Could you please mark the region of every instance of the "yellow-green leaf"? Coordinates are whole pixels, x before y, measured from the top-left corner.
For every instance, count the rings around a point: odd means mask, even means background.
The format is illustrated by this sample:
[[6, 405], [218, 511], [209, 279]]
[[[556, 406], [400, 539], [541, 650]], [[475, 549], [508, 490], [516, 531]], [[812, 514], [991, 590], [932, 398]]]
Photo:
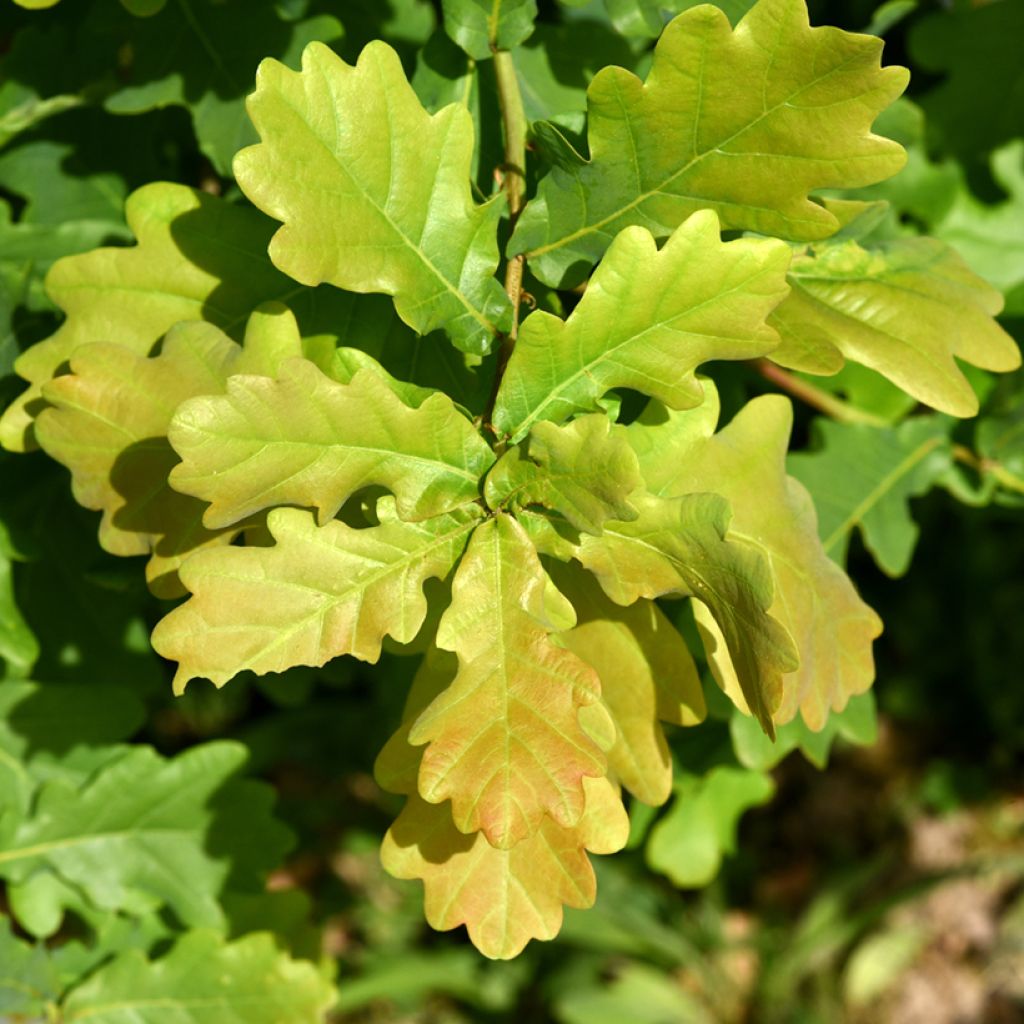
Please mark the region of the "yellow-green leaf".
[[442, 326], [461, 349], [486, 353], [495, 334], [511, 323], [510, 303], [494, 274], [498, 261], [496, 233], [503, 206], [501, 197], [479, 207], [473, 200], [469, 184], [475, 135], [467, 108], [454, 103], [432, 116], [423, 108], [405, 77], [398, 55], [384, 42], [369, 43], [354, 67], [347, 64], [326, 46], [315, 42], [304, 50], [302, 72], [293, 72], [273, 59], [262, 62], [248, 109], [263, 142], [239, 153], [233, 166], [242, 191], [261, 209], [283, 223], [270, 244], [270, 256], [277, 267], [304, 284], [330, 283], [355, 292], [382, 292], [393, 296], [399, 316], [421, 335]]
[[616, 727], [616, 738], [608, 753], [609, 768], [616, 778], [641, 801], [656, 806], [666, 802], [672, 789], [672, 758], [660, 722], [691, 726], [704, 719], [706, 709], [700, 679], [688, 648], [679, 633], [654, 602], [641, 599], [624, 608], [610, 601], [590, 575], [576, 567], [554, 564], [551, 569], [554, 581], [572, 602], [579, 618], [575, 628], [560, 635], [559, 642], [592, 666], [600, 677], [602, 701]]
[[641, 224], [662, 238], [699, 208], [716, 210], [724, 226], [797, 240], [825, 239], [839, 227], [835, 216], [809, 198], [817, 189], [865, 186], [895, 174], [905, 161], [901, 146], [870, 133], [873, 120], [904, 90], [909, 76], [903, 67], [880, 67], [881, 40], [826, 27], [810, 28], [805, 0], [760, 0], [734, 30], [723, 12], [711, 4], [694, 7], [669, 23], [656, 47], [653, 65], [645, 82], [619, 66], [599, 71], [588, 89], [589, 160], [563, 161], [552, 169], [519, 222], [509, 251], [526, 253], [533, 271], [549, 285], [566, 285], [583, 278], [622, 227]]
[[628, 820], [614, 785], [606, 778], [585, 778], [586, 808], [576, 826], [565, 827], [546, 817], [535, 831], [508, 850], [491, 846], [482, 832], [466, 835], [455, 828], [448, 805], [431, 804], [413, 795], [385, 837], [381, 853], [385, 869], [398, 878], [420, 878], [423, 882], [427, 922], [440, 931], [466, 925], [471, 940], [485, 956], [502, 960], [516, 956], [531, 939], [552, 940], [561, 928], [563, 905], [579, 908], [591, 907], [596, 895], [596, 880], [586, 852], [611, 853], [623, 848], [628, 834]]
[[992, 318], [1004, 308], [1002, 294], [971, 271], [954, 250], [934, 238], [905, 238], [866, 248], [852, 240], [812, 247], [795, 257], [789, 275], [792, 291], [770, 318], [783, 342], [769, 357], [783, 365], [819, 374], [836, 373], [847, 358], [876, 370], [918, 400], [953, 416], [968, 417], [978, 413], [978, 397], [956, 363], [958, 359], [987, 370], [1006, 372], [1019, 366], [1022, 358], [1015, 342]]
[[534, 426], [526, 442], [507, 451], [489, 472], [485, 482], [484, 496], [491, 509], [515, 509], [536, 503], [558, 512], [579, 530], [600, 534], [602, 523], [608, 519], [628, 520], [636, 516], [627, 498], [641, 485], [635, 454], [623, 437], [610, 435], [611, 421], [603, 413], [580, 417], [563, 427], [543, 421]]
[[451, 799], [454, 822], [461, 832], [483, 831], [489, 843], [507, 850], [537, 830], [546, 814], [565, 829], [578, 824], [584, 805], [583, 778], [604, 774], [606, 758], [578, 723], [579, 710], [599, 700], [599, 682], [593, 670], [575, 655], [555, 645], [550, 635], [576, 623], [572, 606], [556, 591], [523, 529], [510, 517], [501, 513], [477, 528], [453, 580], [452, 603], [441, 618], [436, 645], [459, 655], [459, 669], [451, 685], [422, 712], [410, 732], [410, 743], [426, 746], [419, 778], [419, 791], [431, 804]]
[[227, 396], [194, 399], [178, 409], [168, 435], [183, 462], [170, 474], [173, 487], [211, 503], [204, 522], [211, 528], [226, 526], [265, 508], [289, 504], [318, 509], [321, 524], [332, 518], [353, 493], [375, 483], [394, 491], [400, 516], [405, 519], [424, 518], [447, 511], [479, 497], [480, 479], [494, 459], [491, 449], [447, 396], [436, 392], [414, 409], [404, 404], [384, 374], [369, 367], [358, 371], [347, 384], [336, 383], [306, 359], [286, 362], [276, 380], [253, 376], [234, 376], [228, 383]]
[[[783, 699], [773, 718], [783, 724], [799, 711], [811, 729], [822, 729], [830, 709], [841, 710], [851, 696], [867, 689], [875, 678], [871, 642], [882, 631], [879, 617], [860, 599], [845, 572], [828, 557], [818, 537], [817, 516], [810, 496], [799, 482], [786, 475], [785, 463], [792, 422], [792, 405], [782, 396], [764, 396], [751, 401], [720, 433], [714, 434], [719, 415], [718, 395], [708, 381], [704, 404], [698, 409], [678, 413], [653, 405], [625, 432], [638, 455], [647, 486], [657, 495], [672, 497], [714, 490], [729, 501], [733, 513], [727, 536], [755, 545], [770, 562], [775, 588], [769, 611], [792, 635], [800, 658], [799, 670], [785, 677]], [[718, 625], [709, 620], [702, 623], [715, 639], [708, 660], [727, 693], [737, 695], [740, 685]]]
[[725, 638], [746, 704], [769, 735], [775, 734], [772, 719], [783, 697], [783, 676], [798, 667], [798, 658], [787, 630], [767, 612], [773, 601], [773, 579], [768, 561], [755, 547], [726, 539], [731, 510], [727, 501], [714, 493], [671, 498], [648, 495], [633, 500], [640, 514], [636, 521], [607, 523], [601, 536], [582, 535], [575, 557], [595, 575], [614, 602], [626, 606], [641, 598], [652, 599], [663, 596], [691, 596], [706, 607]]
[[283, 671], [297, 665], [319, 666], [344, 653], [375, 663], [385, 634], [403, 643], [414, 639], [428, 612], [422, 586], [429, 577], [444, 578], [458, 559], [478, 519], [478, 509], [474, 506], [418, 523], [404, 523], [391, 515], [374, 527], [354, 529], [336, 519], [318, 527], [310, 513], [295, 509], [275, 509], [267, 519], [273, 546], [225, 547], [199, 552], [182, 566], [181, 579], [193, 596], [158, 623], [152, 644], [162, 656], [179, 662], [174, 688], [180, 693], [190, 679], [204, 676], [220, 686], [244, 668], [260, 673]]
[[787, 293], [785, 274], [790, 258], [790, 248], [775, 240], [740, 239], [723, 244], [714, 212], [698, 212], [679, 226], [659, 252], [651, 232], [639, 226], [626, 229], [615, 239], [588, 285], [584, 296], [566, 321], [540, 310], [525, 319], [498, 394], [493, 423], [517, 441], [539, 420], [561, 421], [578, 410], [592, 409], [604, 393], [614, 387], [634, 388], [679, 409], [699, 404], [702, 390], [693, 373], [700, 364], [711, 359], [747, 359], [769, 352], [779, 341], [765, 320]]
[[99, 532], [102, 547], [117, 555], [151, 554], [146, 576], [155, 594], [171, 598], [184, 593], [176, 575], [182, 559], [205, 546], [229, 543], [239, 530], [210, 530], [201, 525], [205, 504], [169, 488], [167, 474], [179, 460], [165, 436], [176, 408], [189, 397], [222, 394], [228, 376], [237, 372], [273, 374], [282, 360], [302, 355], [302, 346], [294, 316], [280, 304], [268, 304], [250, 318], [243, 349], [212, 324], [199, 321], [180, 323], [169, 332], [158, 356], [147, 358], [120, 344], [94, 343], [77, 347], [71, 357], [71, 373], [55, 378], [43, 387], [43, 398], [52, 405], [37, 417], [36, 436], [44, 450], [71, 470], [74, 496], [84, 507], [103, 511]]
[[125, 209], [128, 226], [138, 240], [137, 246], [99, 249], [59, 260], [46, 276], [46, 291], [67, 316], [53, 336], [31, 347], [16, 361], [16, 372], [32, 385], [5, 412], [0, 423], [0, 444], [17, 451], [33, 443], [29, 433], [34, 415], [42, 408], [41, 388], [81, 345], [99, 341], [113, 342], [145, 356], [174, 324], [184, 320], [207, 320], [230, 335], [239, 337], [250, 313], [264, 300], [288, 301], [302, 289], [272, 266], [265, 252], [272, 231], [267, 221], [252, 210], [176, 184], [157, 183], [143, 186], [128, 198]]

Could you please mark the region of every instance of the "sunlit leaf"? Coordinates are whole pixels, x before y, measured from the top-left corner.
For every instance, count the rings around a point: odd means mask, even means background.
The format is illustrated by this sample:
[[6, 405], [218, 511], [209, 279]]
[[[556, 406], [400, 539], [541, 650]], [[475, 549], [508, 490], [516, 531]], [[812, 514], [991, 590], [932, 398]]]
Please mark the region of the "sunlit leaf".
[[371, 43], [352, 67], [319, 43], [308, 46], [303, 56], [303, 72], [295, 73], [274, 61], [263, 62], [248, 108], [263, 142], [240, 152], [234, 166], [240, 185], [253, 202], [283, 224], [270, 243], [270, 256], [278, 267], [305, 285], [327, 282], [356, 292], [382, 292], [393, 296], [400, 317], [422, 335], [441, 326], [464, 351], [487, 352], [494, 335], [511, 321], [508, 297], [493, 275], [498, 263], [496, 233], [502, 199], [478, 207], [471, 198], [470, 181], [473, 135], [470, 114], [455, 104], [430, 117], [408, 84], [396, 53], [384, 43]]
[[296, 359], [283, 365], [276, 380], [254, 376], [235, 376], [228, 381], [227, 396], [191, 399], [177, 411], [169, 432], [170, 442], [184, 461], [170, 473], [172, 486], [211, 503], [203, 521], [210, 529], [228, 525], [273, 505], [291, 504], [318, 509], [321, 524], [332, 518], [352, 494], [374, 483], [394, 491], [402, 519], [422, 518], [448, 511], [478, 497], [480, 478], [494, 459], [491, 449], [447, 396], [436, 392], [414, 409], [403, 403], [383, 375], [368, 367], [357, 372], [346, 385], [335, 382], [308, 360]]
[[708, 359], [746, 359], [768, 352], [778, 343], [774, 332], [764, 320], [786, 293], [785, 272], [790, 256], [787, 248], [777, 241], [744, 239], [722, 243], [716, 214], [707, 211], [695, 214], [682, 224], [659, 252], [649, 231], [637, 226], [622, 232], [611, 246], [578, 305], [566, 321], [540, 311], [532, 313], [523, 324], [499, 392], [494, 415], [494, 425], [517, 441], [539, 420], [561, 421], [576, 411], [589, 409], [610, 388], [629, 387], [653, 396], [675, 408], [699, 405], [702, 391], [693, 371]]
[[531, 939], [554, 939], [562, 924], [562, 906], [589, 907], [596, 896], [596, 881], [586, 852], [610, 853], [622, 848], [628, 834], [628, 821], [614, 786], [606, 778], [589, 778], [585, 780], [586, 808], [576, 826], [565, 827], [546, 816], [534, 832], [507, 850], [492, 846], [481, 831], [467, 836], [453, 826], [449, 805], [428, 803], [417, 796], [412, 796], [385, 837], [381, 858], [388, 872], [400, 878], [419, 878], [424, 882], [426, 920], [437, 930], [447, 930], [466, 924], [471, 940], [484, 955], [501, 960], [516, 956]]
[[425, 745], [418, 790], [431, 804], [450, 799], [455, 823], [461, 832], [483, 831], [490, 843], [507, 850], [535, 831], [546, 814], [564, 829], [578, 824], [584, 805], [583, 778], [604, 774], [605, 758], [578, 722], [579, 710], [599, 700], [598, 676], [581, 659], [555, 645], [550, 634], [570, 628], [576, 620], [571, 606], [550, 582], [527, 536], [511, 516], [498, 515], [477, 528], [452, 583], [452, 602], [438, 626], [437, 646], [457, 653], [460, 666], [452, 684], [424, 710], [410, 731], [410, 743]]
[[276, 509], [267, 518], [273, 546], [224, 547], [195, 554], [182, 568], [181, 579], [193, 597], [164, 618], [153, 634], [153, 645], [162, 655], [180, 663], [174, 684], [179, 693], [190, 679], [202, 676], [220, 685], [245, 668], [261, 673], [282, 671], [296, 665], [319, 666], [340, 655], [351, 654], [369, 662], [377, 661], [385, 634], [405, 643], [415, 638], [428, 609], [422, 590], [427, 578], [446, 576], [460, 555], [478, 518], [468, 510], [409, 524], [392, 517], [373, 527], [354, 529], [336, 519], [318, 527], [310, 513], [294, 509]]
[[[640, 459], [641, 471], [651, 492], [668, 497], [714, 490], [728, 500], [733, 510], [727, 536], [748, 542], [765, 553], [771, 566], [776, 591], [769, 611], [792, 636], [799, 655], [800, 669], [785, 678], [783, 700], [775, 714], [776, 723], [787, 722], [799, 711], [811, 729], [821, 729], [831, 709], [841, 710], [850, 696], [868, 689], [875, 677], [871, 644], [882, 628], [877, 615], [861, 601], [848, 577], [828, 556], [819, 540], [814, 506], [804, 487], [785, 473], [793, 410], [787, 399], [769, 395], [751, 401], [726, 428], [715, 434], [720, 408], [713, 385], [705, 383], [705, 403], [696, 410], [675, 413], [653, 404], [627, 433]], [[709, 655], [714, 672], [726, 691], [734, 694], [739, 687], [726, 645], [713, 622], [702, 623], [715, 636], [715, 651]]]
[[677, 17], [661, 35], [646, 83], [622, 68], [604, 68], [588, 89], [589, 161], [553, 168], [517, 226], [510, 251], [526, 253], [534, 273], [549, 284], [574, 283], [585, 275], [621, 229], [635, 223], [663, 238], [699, 208], [715, 209], [725, 227], [802, 240], [825, 238], [838, 227], [834, 217], [808, 197], [816, 188], [864, 186], [897, 172], [903, 161], [901, 148], [870, 133], [873, 118], [904, 90], [908, 77], [905, 69], [879, 66], [881, 42], [873, 37], [852, 35], [831, 27], [809, 28], [804, 0], [761, 0], [734, 30], [721, 10], [705, 4]]
[[788, 277], [793, 290], [770, 318], [783, 342], [769, 357], [783, 365], [819, 373], [842, 366], [842, 357], [857, 361], [883, 374], [918, 400], [955, 416], [972, 416], [978, 411], [978, 399], [953, 357], [989, 370], [1008, 372], [1021, 364], [1017, 343], [992, 319], [1003, 307], [1002, 295], [972, 272], [954, 251], [935, 239], [917, 238], [894, 241], [867, 248], [854, 241], [818, 245], [795, 257]]
[[670, 499], [647, 495], [633, 500], [640, 515], [634, 522], [607, 522], [600, 537], [582, 535], [575, 555], [586, 568], [595, 574], [612, 600], [623, 606], [642, 598], [690, 596], [705, 606], [723, 637], [736, 672], [744, 702], [769, 735], [775, 734], [772, 720], [784, 695], [784, 676], [798, 668], [798, 657], [787, 629], [767, 612], [773, 601], [773, 581], [769, 562], [756, 547], [727, 539], [730, 511], [728, 501], [714, 494], [694, 494]]

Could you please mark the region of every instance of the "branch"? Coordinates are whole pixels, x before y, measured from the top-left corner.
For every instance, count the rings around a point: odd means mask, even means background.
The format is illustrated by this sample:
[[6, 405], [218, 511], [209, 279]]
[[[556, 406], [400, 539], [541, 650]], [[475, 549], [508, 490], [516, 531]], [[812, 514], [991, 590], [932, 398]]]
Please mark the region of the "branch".
[[750, 365], [765, 378], [790, 395], [834, 419], [842, 422], [861, 423], [877, 426], [891, 426], [885, 419], [851, 405], [837, 398], [833, 395], [786, 371], [770, 361], [764, 358], [750, 361]]

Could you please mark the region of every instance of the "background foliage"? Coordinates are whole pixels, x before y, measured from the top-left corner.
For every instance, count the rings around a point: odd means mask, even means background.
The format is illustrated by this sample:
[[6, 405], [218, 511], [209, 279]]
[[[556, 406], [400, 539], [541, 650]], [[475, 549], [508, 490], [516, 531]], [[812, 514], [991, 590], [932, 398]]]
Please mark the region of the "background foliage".
[[[503, 965], [482, 961], [459, 934], [434, 935], [422, 925], [418, 887], [383, 875], [377, 845], [398, 804], [371, 781], [373, 759], [399, 721], [413, 664], [391, 654], [372, 672], [350, 661], [170, 697], [168, 668], [150, 650], [148, 635], [160, 612], [135, 564], [106, 556], [95, 543], [96, 518], [72, 502], [65, 471], [41, 454], [0, 456], [0, 759], [0, 1017], [120, 1021], [114, 1006], [126, 1000], [180, 999], [186, 976], [193, 1020], [310, 1021], [330, 1006], [342, 1021], [764, 1022], [1019, 1020], [1024, 1012], [1024, 805], [1019, 787], [1024, 738], [1024, 691], [1020, 687], [1024, 487], [1024, 376], [969, 375], [983, 414], [963, 424], [937, 413], [906, 419], [915, 403], [868, 371], [851, 366], [823, 382], [861, 413], [858, 423], [799, 407], [791, 472], [813, 492], [827, 551], [842, 560], [887, 627], [877, 646], [879, 684], [819, 733], [786, 725], [775, 747], [706, 685], [712, 722], [670, 735], [678, 770], [662, 814], [635, 804], [629, 851], [599, 865], [600, 898], [586, 918], [570, 910], [561, 937]], [[232, 199], [231, 155], [256, 139], [243, 107], [259, 59], [271, 55], [294, 67], [305, 42], [319, 39], [350, 62], [373, 37], [395, 45], [423, 103], [438, 107], [467, 90], [482, 137], [476, 188], [489, 196], [499, 152], [493, 80], [462, 61], [451, 37], [473, 52], [473, 24], [452, 17], [468, 5], [409, 0], [221, 0], [25, 3], [1, 2], [0, 44], [0, 403], [18, 394], [13, 358], [59, 325], [42, 279], [57, 257], [128, 240], [124, 197], [150, 180], [178, 181]], [[1016, 0], [956, 4], [843, 2], [811, 4], [812, 20], [885, 34], [887, 61], [912, 68], [911, 90], [878, 124], [910, 152], [905, 171], [856, 195], [891, 202], [882, 231], [895, 240], [926, 232], [951, 244], [1007, 298], [1002, 324], [1024, 338], [1024, 86], [1019, 55], [1024, 6]], [[529, 117], [557, 116], [569, 138], [582, 130], [586, 81], [608, 62], [643, 71], [663, 18], [695, 4], [640, 0], [540, 5], [539, 27], [528, 39], [511, 3], [504, 45], [513, 46]], [[723, 421], [770, 384], [744, 365], [720, 373]], [[750, 4], [720, 2], [734, 22]]]

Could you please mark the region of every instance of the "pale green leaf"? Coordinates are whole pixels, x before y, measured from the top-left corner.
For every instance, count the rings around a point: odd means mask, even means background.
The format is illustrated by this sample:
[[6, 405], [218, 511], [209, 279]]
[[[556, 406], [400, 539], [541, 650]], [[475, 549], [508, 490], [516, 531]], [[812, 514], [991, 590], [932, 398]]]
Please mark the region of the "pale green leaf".
[[822, 420], [816, 420], [816, 450], [790, 455], [787, 469], [811, 492], [817, 510], [819, 531], [825, 551], [839, 564], [844, 564], [850, 536], [859, 527], [865, 544], [882, 570], [891, 576], [901, 576], [909, 565], [919, 531], [910, 514], [909, 499], [925, 494], [949, 471], [951, 464], [950, 423], [937, 416], [914, 417], [895, 429]]
[[785, 273], [790, 257], [788, 247], [777, 241], [745, 239], [722, 243], [716, 214], [705, 210], [685, 220], [659, 252], [651, 234], [641, 226], [627, 229], [616, 238], [567, 321], [538, 310], [525, 319], [498, 394], [493, 421], [499, 429], [517, 441], [539, 420], [561, 421], [580, 409], [591, 409], [611, 387], [632, 387], [675, 408], [699, 405], [702, 391], [693, 371], [710, 359], [747, 359], [770, 351], [778, 342], [774, 331], [764, 321], [786, 293]]
[[685, 775], [677, 785], [675, 800], [666, 813], [653, 828], [646, 847], [647, 864], [654, 870], [666, 875], [676, 885], [683, 888], [699, 888], [711, 882], [717, 874], [724, 856], [735, 851], [738, 820], [747, 809], [766, 803], [772, 798], [775, 788], [771, 776], [728, 766], [713, 768], [703, 779]]
[[0, 523], [0, 658], [6, 663], [8, 675], [20, 677], [28, 674], [39, 655], [39, 645], [17, 605], [13, 577], [13, 566], [4, 542], [4, 529]]
[[493, 49], [511, 50], [526, 40], [532, 33], [537, 12], [536, 0], [442, 0], [445, 32], [475, 60], [491, 58]]
[[288, 844], [288, 833], [268, 815], [272, 793], [262, 784], [232, 779], [246, 758], [243, 746], [222, 741], [196, 747], [170, 760], [141, 745], [103, 767], [79, 786], [64, 778], [53, 778], [42, 787], [30, 813], [0, 829], [0, 876], [18, 884], [38, 871], [50, 871], [83, 892], [96, 907], [109, 911], [165, 905], [186, 925], [224, 928], [224, 916], [217, 897], [230, 878], [248, 887], [257, 884], [261, 873], [275, 866]]
[[68, 318], [50, 338], [29, 348], [17, 361], [15, 370], [32, 385], [5, 412], [0, 424], [0, 443], [11, 449], [22, 449], [32, 440], [25, 435], [41, 406], [41, 388], [81, 345], [101, 340], [111, 341], [145, 355], [177, 321], [203, 319], [238, 338], [250, 313], [263, 301], [277, 299], [288, 302], [302, 317], [306, 304], [294, 305], [303, 289], [273, 268], [265, 254], [272, 227], [255, 212], [178, 185], [159, 183], [141, 188], [128, 198], [125, 214], [139, 245], [126, 248], [107, 248], [59, 260], [47, 276], [47, 290]]
[[973, 416], [978, 410], [978, 398], [957, 365], [955, 357], [987, 370], [1008, 371], [1020, 366], [1020, 352], [1014, 340], [992, 319], [1003, 307], [1001, 294], [972, 272], [954, 251], [935, 239], [911, 237], [866, 248], [852, 240], [816, 246], [795, 257], [788, 278], [793, 290], [768, 320], [779, 333], [783, 343], [769, 357], [782, 365], [819, 373], [840, 368], [843, 356], [876, 370], [923, 403], [955, 416]]
[[593, 667], [600, 679], [602, 701], [616, 727], [615, 742], [608, 751], [609, 768], [616, 778], [639, 800], [658, 806], [668, 800], [672, 782], [672, 758], [660, 722], [693, 726], [705, 717], [705, 703], [698, 673], [683, 639], [654, 602], [639, 600], [624, 608], [611, 602], [589, 576], [577, 567], [556, 565], [551, 568], [553, 579], [574, 605], [578, 618], [576, 627], [560, 636], [560, 643]]
[[198, 929], [181, 938], [165, 956], [150, 961], [141, 950], [123, 953], [91, 975], [68, 995], [61, 1006], [61, 1024], [89, 1021], [93, 1024], [218, 1024], [320, 1024], [336, 999], [334, 988], [313, 963], [295, 960], [279, 949], [270, 934], [252, 934], [228, 944], [214, 932]]
[[31, 945], [15, 935], [8, 917], [0, 916], [0, 1019], [7, 1021], [33, 1020], [45, 1021], [45, 1015], [59, 993], [59, 977], [45, 947], [41, 945]]
[[163, 619], [153, 633], [153, 645], [162, 656], [180, 662], [174, 686], [179, 693], [191, 678], [206, 677], [220, 686], [244, 668], [261, 673], [283, 671], [296, 665], [320, 666], [345, 653], [375, 663], [385, 634], [403, 643], [414, 639], [428, 611], [422, 585], [428, 578], [446, 576], [460, 555], [479, 517], [471, 509], [410, 524], [391, 517], [372, 527], [355, 529], [336, 519], [318, 527], [310, 513], [295, 509], [276, 509], [267, 517], [272, 546], [224, 547], [195, 554], [182, 568], [181, 581], [194, 596]]
[[503, 199], [476, 206], [469, 190], [474, 139], [470, 115], [464, 107], [451, 105], [432, 117], [422, 106], [407, 81], [396, 52], [380, 41], [367, 46], [356, 65], [351, 67], [322, 45], [312, 43], [303, 54], [303, 72], [295, 73], [274, 61], [263, 62], [248, 109], [264, 142], [237, 155], [234, 168], [240, 184], [253, 203], [283, 223], [271, 242], [270, 255], [277, 267], [309, 286], [325, 282], [356, 292], [382, 292], [393, 296], [399, 316], [421, 335], [442, 326], [462, 350], [486, 353], [495, 334], [510, 325], [510, 302], [494, 274], [498, 261], [496, 234]]
[[585, 778], [586, 807], [576, 825], [564, 828], [550, 817], [544, 817], [533, 832], [507, 850], [493, 847], [482, 832], [467, 835], [455, 828], [448, 804], [433, 804], [413, 795], [385, 837], [381, 857], [387, 871], [399, 878], [420, 878], [423, 882], [427, 922], [440, 931], [466, 925], [472, 942], [486, 956], [500, 960], [515, 957], [531, 939], [552, 940], [561, 928], [563, 905], [581, 908], [592, 906], [596, 893], [596, 880], [586, 852], [611, 853], [621, 849], [628, 835], [628, 820], [614, 785], [607, 778]]
[[230, 177], [232, 159], [238, 150], [258, 140], [244, 107], [261, 59], [275, 56], [289, 66], [296, 65], [306, 44], [315, 41], [337, 44], [344, 33], [338, 19], [327, 14], [297, 21], [282, 20], [275, 4], [241, 0], [196, 0], [156, 5], [150, 0], [147, 10], [132, 10], [145, 16], [127, 26], [126, 39], [136, 73], [104, 100], [106, 109], [118, 114], [135, 114], [155, 108], [178, 104], [190, 112], [200, 150], [221, 176]]
[[151, 589], [160, 597], [176, 597], [184, 593], [176, 574], [183, 559], [207, 546], [230, 543], [239, 530], [208, 530], [201, 524], [206, 505], [171, 488], [166, 477], [179, 460], [166, 437], [175, 410], [189, 397], [223, 394], [228, 376], [237, 373], [274, 375], [280, 363], [303, 354], [296, 321], [287, 309], [274, 303], [251, 316], [242, 349], [213, 325], [200, 321], [183, 322], [170, 330], [157, 356], [146, 358], [121, 345], [98, 343], [77, 347], [71, 358], [71, 373], [59, 376], [43, 387], [43, 397], [52, 405], [37, 417], [35, 431], [40, 447], [71, 471], [74, 496], [84, 507], [103, 511], [99, 534], [102, 547], [116, 555], [150, 554], [146, 572]]
[[870, 133], [876, 115], [903, 91], [908, 77], [905, 69], [879, 66], [881, 40], [828, 27], [809, 28], [804, 0], [761, 0], [733, 31], [725, 14], [710, 5], [697, 6], [674, 19], [661, 35], [646, 83], [620, 67], [601, 70], [588, 89], [589, 161], [553, 168], [519, 222], [509, 251], [526, 253], [532, 270], [548, 284], [572, 284], [584, 277], [622, 227], [641, 224], [659, 237], [666, 236], [697, 209], [717, 211], [724, 227], [802, 240], [825, 238], [837, 228], [835, 217], [808, 197], [817, 189], [866, 185], [894, 174], [904, 162], [901, 148]]
[[[801, 484], [786, 475], [786, 460], [792, 424], [792, 406], [782, 396], [764, 396], [748, 403], [726, 428], [714, 434], [719, 415], [719, 402], [714, 386], [705, 382], [705, 403], [697, 409], [674, 413], [654, 404], [627, 431], [649, 490], [664, 497], [713, 491], [727, 499], [733, 511], [727, 536], [749, 543], [763, 552], [770, 563], [775, 589], [769, 612], [792, 636], [800, 659], [799, 669], [785, 678], [783, 699], [774, 716], [777, 723], [789, 722], [799, 711], [811, 729], [822, 729], [830, 710], [841, 710], [850, 696], [867, 690], [875, 677], [871, 642], [882, 631], [878, 616], [860, 599], [847, 575], [829, 558], [819, 539], [814, 503]], [[740, 687], [721, 634], [716, 636], [710, 664], [723, 688], [733, 696]], [[704, 628], [716, 634], [714, 622], [703, 622]]]
[[332, 518], [351, 495], [368, 486], [378, 484], [394, 491], [402, 519], [424, 518], [450, 510], [478, 498], [481, 478], [494, 459], [491, 449], [445, 394], [434, 393], [415, 409], [403, 404], [384, 376], [371, 368], [362, 369], [345, 385], [332, 380], [308, 360], [298, 359], [284, 363], [277, 380], [243, 374], [229, 379], [226, 396], [197, 398], [183, 404], [173, 418], [168, 437], [183, 461], [169, 475], [173, 488], [211, 503], [203, 520], [210, 529], [228, 525], [264, 509], [287, 503], [317, 509], [321, 524]]
[[602, 523], [608, 519], [628, 520], [636, 516], [627, 498], [642, 484], [635, 456], [623, 437], [610, 435], [611, 421], [603, 413], [580, 417], [565, 426], [544, 422], [537, 423], [524, 443], [507, 451], [489, 472], [485, 481], [484, 496], [490, 508], [512, 510], [536, 503], [561, 514], [578, 530], [600, 534]]
[[727, 539], [730, 511], [728, 502], [716, 494], [694, 494], [670, 499], [647, 495], [633, 500], [640, 515], [635, 521], [606, 523], [601, 537], [582, 535], [574, 557], [596, 575], [608, 595], [619, 605], [628, 605], [640, 598], [691, 596], [705, 606], [723, 636], [747, 707], [770, 736], [775, 734], [772, 720], [784, 695], [784, 676], [798, 668], [798, 656], [787, 629], [767, 612], [773, 601], [773, 580], [769, 561], [756, 547]]
[[410, 743], [426, 746], [419, 777], [419, 791], [431, 804], [451, 799], [454, 822], [461, 832], [483, 831], [489, 843], [507, 850], [536, 831], [546, 814], [562, 829], [577, 825], [584, 808], [583, 778], [604, 773], [605, 757], [579, 724], [579, 710], [599, 700], [599, 681], [591, 668], [571, 653], [556, 646], [550, 634], [570, 628], [576, 620], [571, 605], [555, 590], [526, 534], [513, 518], [500, 513], [477, 528], [452, 583], [452, 603], [441, 618], [436, 645], [457, 654], [460, 666], [452, 684], [421, 713], [410, 732]]

